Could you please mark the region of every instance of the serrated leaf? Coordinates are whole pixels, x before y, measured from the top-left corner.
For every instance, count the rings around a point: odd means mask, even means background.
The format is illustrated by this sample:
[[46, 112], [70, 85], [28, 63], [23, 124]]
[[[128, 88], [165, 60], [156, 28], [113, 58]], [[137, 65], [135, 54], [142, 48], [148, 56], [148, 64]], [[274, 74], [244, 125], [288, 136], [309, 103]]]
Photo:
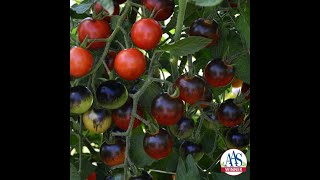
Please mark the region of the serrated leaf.
[[130, 155], [131, 159], [137, 167], [139, 167], [150, 166], [155, 160], [148, 156], [145, 152], [143, 146], [143, 139], [145, 134], [144, 133], [142, 130], [141, 126], [140, 126], [132, 130], [132, 137], [131, 142]]
[[93, 3], [91, 2], [87, 2], [89, 3], [76, 4], [72, 5], [71, 9], [73, 10], [78, 14], [82, 14], [86, 12], [88, 10], [89, 10]]
[[114, 4], [112, 0], [97, 0], [97, 1], [104, 9], [108, 11], [109, 14], [113, 14], [114, 10]]
[[70, 164], [70, 180], [79, 180], [80, 178], [80, 176], [77, 169], [76, 168], [71, 162]]
[[235, 25], [237, 30], [239, 31], [240, 35], [243, 39], [244, 40], [246, 45], [249, 50], [250, 48], [250, 14], [249, 10], [250, 10], [248, 5], [246, 4], [241, 6], [243, 7], [241, 8], [240, 9], [240, 15], [235, 19], [236, 23]]
[[247, 53], [246, 55], [239, 56], [235, 61], [234, 67], [235, 69], [235, 76], [240, 79], [244, 82], [248, 84], [250, 84], [250, 57]]
[[194, 1], [196, 5], [201, 6], [215, 6], [221, 3], [223, 0], [192, 0]]
[[161, 47], [162, 50], [166, 51], [170, 51], [171, 54], [175, 56], [185, 56], [189, 54], [193, 54], [198, 51], [202, 49], [208, 45], [211, 41], [211, 39], [206, 38], [199, 36], [192, 36], [178, 41], [173, 44], [167, 44]]

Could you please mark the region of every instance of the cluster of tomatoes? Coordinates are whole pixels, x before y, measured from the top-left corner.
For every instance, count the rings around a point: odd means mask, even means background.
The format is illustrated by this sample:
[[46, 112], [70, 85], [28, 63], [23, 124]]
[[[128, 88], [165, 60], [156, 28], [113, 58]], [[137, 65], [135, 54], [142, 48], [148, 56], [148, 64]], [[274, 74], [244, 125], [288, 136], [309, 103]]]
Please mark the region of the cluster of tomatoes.
[[[235, 86], [242, 87], [242, 93], [246, 93], [250, 86], [235, 78], [235, 70], [233, 66], [227, 64], [221, 59], [213, 59], [205, 66], [204, 76], [181, 74], [173, 84], [179, 91], [179, 96], [174, 96], [166, 92], [159, 94], [151, 102], [151, 116], [161, 127], [158, 132], [154, 134], [146, 133], [143, 142], [144, 151], [152, 158], [159, 160], [165, 158], [171, 153], [174, 142], [168, 130], [174, 135], [180, 139], [187, 139], [191, 137], [195, 124], [191, 118], [185, 116], [185, 104], [193, 105], [199, 103], [200, 108], [208, 108], [208, 104], [200, 102], [211, 103], [213, 98], [209, 85], [213, 88], [225, 87], [231, 83]], [[82, 116], [82, 122], [87, 130], [96, 133], [105, 133], [113, 123], [117, 126], [111, 130], [115, 132], [124, 132], [128, 129], [133, 108], [133, 101], [129, 94], [135, 92], [129, 90], [124, 84], [117, 80], [108, 80], [101, 83], [95, 90], [95, 99], [92, 92], [88, 87], [79, 85], [70, 88], [70, 112]], [[109, 70], [114, 70], [119, 77], [127, 82], [137, 80], [146, 72], [147, 59], [138, 48], [148, 51], [156, 48], [162, 38], [162, 28], [158, 21], [163, 21], [167, 19], [173, 14], [174, 4], [173, 0], [143, 0], [142, 4], [150, 11], [155, 10], [155, 16], [151, 18], [143, 18], [134, 23], [130, 32], [132, 41], [137, 48], [124, 49], [119, 52], [109, 51], [105, 61]], [[79, 43], [85, 42], [84, 47], [77, 46], [70, 49], [70, 75], [75, 78], [85, 77], [93, 69], [94, 58], [89, 50], [97, 50], [105, 47], [107, 38], [111, 35], [112, 31], [109, 24], [110, 14], [99, 3], [95, 3], [94, 8], [95, 14], [100, 14], [100, 18], [96, 19], [89, 17], [80, 22], [77, 30]], [[220, 104], [217, 110], [211, 111], [208, 115], [214, 124], [219, 123], [226, 127], [230, 127], [226, 137], [229, 146], [241, 149], [249, 144], [249, 136], [238, 131], [237, 127], [243, 122], [245, 115], [244, 108], [240, 105], [235, 103], [233, 99], [228, 99]], [[100, 158], [109, 167], [123, 164], [125, 160], [126, 143], [124, 137], [118, 137], [112, 142], [104, 142], [100, 148]], [[208, 47], [216, 44], [219, 38], [218, 23], [213, 20], [197, 19], [190, 25], [189, 36], [201, 36], [212, 39]], [[185, 157], [191, 153], [196, 161], [203, 157], [202, 145], [188, 140], [184, 140], [180, 147], [180, 153]], [[120, 11], [119, 5], [126, 0], [116, 0], [114, 4], [114, 15], [119, 15]], [[144, 172], [141, 176], [132, 177], [129, 179], [153, 179], [149, 174]], [[138, 103], [136, 114], [144, 118], [143, 108]], [[134, 121], [133, 128], [137, 127], [142, 123], [137, 117]], [[93, 106], [94, 98], [99, 108]], [[87, 41], [94, 38], [96, 41]], [[249, 94], [246, 99], [249, 100]]]

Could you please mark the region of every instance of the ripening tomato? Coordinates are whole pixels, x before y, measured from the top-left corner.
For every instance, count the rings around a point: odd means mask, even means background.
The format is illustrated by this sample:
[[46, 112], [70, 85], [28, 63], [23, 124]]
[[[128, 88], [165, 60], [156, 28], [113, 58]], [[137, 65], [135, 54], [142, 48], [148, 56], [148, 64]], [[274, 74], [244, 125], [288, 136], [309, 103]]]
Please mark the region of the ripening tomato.
[[227, 85], [232, 81], [234, 77], [235, 71], [234, 67], [230, 65], [227, 65], [223, 60], [219, 58], [211, 60], [206, 66], [205, 69], [205, 78], [209, 84], [213, 87], [223, 87]]
[[105, 132], [111, 125], [112, 122], [111, 113], [110, 111], [106, 109], [101, 109], [93, 108], [83, 114], [83, 123], [86, 129], [90, 131], [90, 132], [97, 133], [97, 134]]
[[162, 128], [160, 128], [158, 133], [153, 135], [146, 133], [144, 138], [143, 141], [143, 146], [146, 153], [152, 158], [159, 160], [164, 158], [168, 156], [172, 150], [173, 144], [173, 140], [169, 133], [164, 129]]
[[84, 113], [89, 110], [93, 103], [93, 95], [92, 93], [87, 87], [78, 85], [80, 86], [77, 86], [71, 87], [70, 92], [70, 112], [76, 114], [80, 114]]
[[70, 49], [70, 75], [74, 77], [81, 77], [89, 73], [92, 68], [94, 60], [92, 54], [87, 50], [81, 47], [74, 47]]
[[134, 44], [138, 47], [145, 50], [150, 50], [156, 47], [160, 41], [162, 36], [162, 29], [160, 25], [156, 20], [149, 18], [143, 18], [133, 24], [131, 31], [131, 37]]
[[182, 117], [177, 123], [177, 124], [170, 126], [169, 127], [172, 133], [173, 134], [177, 137], [183, 139], [185, 139], [191, 136], [195, 125], [193, 120], [189, 118], [185, 117]]
[[[89, 39], [108, 38], [111, 34], [111, 29], [108, 23], [109, 22], [107, 22], [103, 20], [95, 20], [90, 17], [84, 19], [79, 23], [78, 30], [78, 38], [80, 43], [82, 43], [86, 37], [87, 35]], [[106, 42], [93, 42], [89, 47], [89, 49], [99, 49], [105, 47]]]
[[96, 180], [96, 172], [93, 171], [87, 178], [87, 180]]
[[174, 7], [175, 5], [173, 0], [143, 0], [143, 4], [151, 13], [155, 8], [155, 15], [157, 15], [153, 18], [158, 21], [163, 21], [167, 19], [172, 15], [174, 11]]
[[180, 149], [180, 154], [184, 157], [185, 157], [186, 159], [187, 155], [191, 154], [196, 162], [197, 161], [198, 161], [203, 157], [204, 153], [202, 147], [202, 145], [201, 144], [197, 144], [190, 141], [184, 141], [181, 145], [179, 151]]
[[249, 145], [249, 141], [250, 137], [249, 133], [243, 134], [239, 132], [238, 126], [230, 128], [226, 135], [226, 142], [229, 148], [234, 148], [242, 150], [243, 149], [247, 146]]
[[96, 93], [97, 102], [103, 107], [109, 109], [116, 109], [124, 105], [128, 98], [128, 92], [126, 88], [121, 82], [114, 80], [110, 80], [102, 83], [98, 86]]
[[176, 80], [175, 85], [179, 88], [180, 92], [179, 98], [182, 100], [183, 100], [191, 105], [192, 105], [198, 101], [199, 100], [200, 100], [204, 93], [205, 89], [205, 81], [201, 78], [197, 76], [194, 76], [190, 78], [186, 75], [182, 75]]
[[244, 108], [241, 106], [234, 103], [234, 99], [229, 99], [220, 104], [217, 114], [218, 119], [224, 126], [229, 127], [233, 127], [239, 125], [244, 119], [245, 114], [244, 113]]
[[243, 82], [241, 79], [235, 78], [234, 79], [231, 84], [233, 88], [240, 88], [242, 86]]
[[154, 119], [161, 125], [165, 125], [167, 126], [176, 124], [182, 117], [184, 113], [184, 105], [182, 100], [181, 99], [175, 98], [170, 97], [167, 93], [161, 93], [153, 99], [151, 106], [151, 114]]
[[105, 142], [101, 145], [100, 150], [100, 155], [101, 159], [106, 165], [110, 167], [118, 165], [123, 164], [125, 159], [125, 148], [126, 150], [125, 142], [121, 140], [118, 139], [114, 142], [116, 143], [109, 143]]
[[218, 23], [214, 20], [206, 20], [202, 18], [199, 18], [192, 23], [190, 27], [189, 34], [191, 36], [201, 36], [207, 38], [212, 39], [211, 43], [208, 44], [207, 47], [211, 46], [216, 44], [219, 38], [218, 27]]
[[[131, 115], [132, 110], [133, 106], [133, 100], [130, 96], [127, 101], [124, 105], [117, 109], [112, 110], [112, 118], [117, 127], [118, 127], [123, 130], [127, 130], [129, 126]], [[143, 117], [143, 111], [141, 106], [139, 105], [138, 105], [136, 114], [137, 113], [140, 117]], [[135, 128], [142, 123], [141, 122], [139, 119], [135, 118], [133, 128]]]
[[[107, 10], [100, 5], [100, 3], [96, 2], [95, 5], [95, 13], [98, 14], [103, 10], [105, 13], [106, 14], [110, 14]], [[112, 15], [119, 15], [120, 13], [120, 8], [118, 3], [114, 1], [113, 4], [114, 2], [114, 11]], [[110, 22], [111, 16], [107, 16], [103, 19], [106, 21]]]
[[122, 78], [126, 80], [135, 80], [139, 78], [145, 71], [146, 67], [146, 59], [142, 52], [137, 49], [133, 48], [128, 48], [130, 49], [125, 49], [119, 52], [116, 57], [114, 63], [114, 68], [118, 75]]

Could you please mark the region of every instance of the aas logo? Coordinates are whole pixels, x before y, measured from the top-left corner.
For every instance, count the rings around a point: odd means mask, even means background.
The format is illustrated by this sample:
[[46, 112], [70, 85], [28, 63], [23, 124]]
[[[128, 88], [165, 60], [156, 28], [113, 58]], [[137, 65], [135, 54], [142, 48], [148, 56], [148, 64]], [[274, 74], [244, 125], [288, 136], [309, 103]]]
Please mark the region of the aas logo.
[[221, 168], [221, 172], [224, 172], [230, 175], [235, 176], [241, 174], [242, 172], [246, 172], [247, 160], [247, 159], [244, 153], [241, 151], [237, 149], [228, 149], [222, 156], [220, 162]]

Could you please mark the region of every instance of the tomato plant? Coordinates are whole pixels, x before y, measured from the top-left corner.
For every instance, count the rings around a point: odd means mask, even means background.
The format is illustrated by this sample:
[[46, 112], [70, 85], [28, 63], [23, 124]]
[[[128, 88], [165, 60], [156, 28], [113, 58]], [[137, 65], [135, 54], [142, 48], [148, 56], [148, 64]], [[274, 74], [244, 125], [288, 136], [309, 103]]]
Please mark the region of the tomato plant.
[[226, 150], [232, 148], [240, 149], [247, 155], [250, 151], [250, 5], [249, 0], [100, 0], [80, 0], [71, 5], [70, 10], [70, 180], [84, 180], [94, 178], [98, 180], [178, 180], [193, 179], [198, 180], [249, 179], [250, 161], [248, 157], [247, 170], [240, 175], [230, 177], [221, 171], [219, 159]]

